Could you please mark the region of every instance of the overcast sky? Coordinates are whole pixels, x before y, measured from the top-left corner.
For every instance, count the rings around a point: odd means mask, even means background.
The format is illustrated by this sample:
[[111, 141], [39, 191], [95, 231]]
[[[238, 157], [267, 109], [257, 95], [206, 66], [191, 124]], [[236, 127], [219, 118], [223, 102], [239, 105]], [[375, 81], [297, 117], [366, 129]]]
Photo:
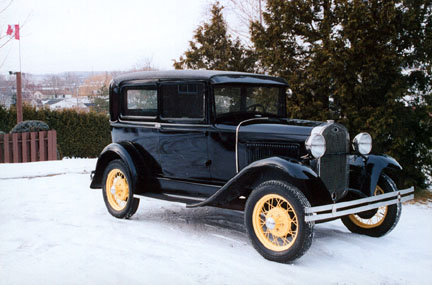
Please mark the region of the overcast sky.
[[[7, 24], [21, 24], [21, 40], [22, 71], [32, 73], [54, 73], [66, 71], [85, 71], [126, 70], [149, 59], [156, 68], [163, 69], [172, 69], [172, 60], [183, 54], [192, 38], [193, 32], [203, 20], [212, 1], [208, 0], [161, 0], [157, 1], [143, 0], [73, 0], [69, 1], [53, 0], [15, 0], [5, 11], [0, 14], [0, 36], [6, 35]], [[19, 47], [17, 39], [0, 49], [0, 72], [19, 69], [18, 53]], [[9, 4], [10, 0], [0, 0], [0, 11]]]

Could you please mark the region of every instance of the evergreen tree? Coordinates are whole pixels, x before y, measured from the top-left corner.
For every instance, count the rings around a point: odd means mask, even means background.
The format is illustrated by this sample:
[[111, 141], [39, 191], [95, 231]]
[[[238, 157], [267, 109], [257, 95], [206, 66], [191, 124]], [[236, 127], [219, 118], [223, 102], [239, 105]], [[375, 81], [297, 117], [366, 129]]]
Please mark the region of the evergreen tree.
[[255, 59], [252, 52], [244, 47], [237, 37], [234, 41], [227, 31], [227, 26], [222, 14], [223, 7], [217, 2], [211, 7], [211, 17], [210, 22], [207, 22], [197, 28], [193, 37], [194, 40], [189, 42], [189, 48], [184, 54], [184, 56], [180, 56], [179, 61], [174, 61], [174, 67], [177, 69], [200, 69], [219, 70], [242, 71], [252, 71], [255, 64]]
[[109, 114], [109, 91], [107, 86], [103, 85], [98, 91], [98, 95], [93, 97], [92, 100], [93, 105], [90, 110], [97, 112], [98, 113], [103, 113], [107, 115]]
[[268, 0], [263, 25], [256, 22], [251, 25], [252, 40], [262, 67], [269, 73], [286, 78], [293, 93], [288, 102], [291, 117], [322, 120], [335, 119], [348, 127], [352, 136], [361, 131], [370, 132], [374, 139], [374, 151], [387, 153], [395, 157], [404, 166], [403, 179], [406, 184], [424, 186], [425, 177], [423, 171], [432, 172], [432, 116], [431, 103], [432, 21], [431, 2], [418, 0], [395, 0], [391, 1], [375, 0], [366, 1], [358, 0]]

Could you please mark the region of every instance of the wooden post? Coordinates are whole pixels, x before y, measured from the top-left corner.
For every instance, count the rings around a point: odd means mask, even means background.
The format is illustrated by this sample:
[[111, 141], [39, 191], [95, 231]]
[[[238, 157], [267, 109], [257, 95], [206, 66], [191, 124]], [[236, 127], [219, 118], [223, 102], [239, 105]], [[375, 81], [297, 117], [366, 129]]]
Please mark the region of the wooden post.
[[31, 132], [30, 135], [31, 138], [30, 143], [30, 156], [31, 162], [37, 161], [37, 152], [36, 143], [37, 133], [35, 132]]
[[56, 154], [54, 140], [54, 132], [56, 131], [51, 130], [49, 131], [48, 132], [48, 156], [47, 160], [55, 160], [56, 158]]
[[9, 157], [10, 159], [9, 142], [9, 134], [5, 134], [3, 138], [4, 138], [4, 161], [5, 163], [9, 163], [10, 162]]
[[4, 162], [4, 151], [3, 153], [4, 145], [2, 148], [3, 142], [3, 135], [0, 135], [0, 163]]
[[18, 163], [19, 161], [19, 154], [18, 137], [18, 133], [13, 133], [12, 136], [12, 147], [13, 161], [14, 163]]
[[28, 152], [27, 137], [28, 133], [21, 133], [21, 137], [22, 157], [22, 162], [28, 162], [29, 160]]
[[45, 145], [45, 136], [46, 132], [44, 131], [40, 131], [39, 134], [39, 160], [37, 161], [44, 161], [48, 160], [46, 158], [45, 152], [46, 154]]
[[17, 91], [16, 101], [17, 119], [17, 123], [19, 123], [23, 121], [22, 104], [22, 91], [21, 76], [21, 72], [16, 72]]

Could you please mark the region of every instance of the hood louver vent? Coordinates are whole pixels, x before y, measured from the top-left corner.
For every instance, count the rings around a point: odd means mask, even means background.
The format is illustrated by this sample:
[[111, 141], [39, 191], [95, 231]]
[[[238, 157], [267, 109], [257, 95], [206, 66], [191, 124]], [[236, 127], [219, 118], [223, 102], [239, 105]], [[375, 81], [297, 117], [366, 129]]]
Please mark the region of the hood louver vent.
[[298, 144], [283, 144], [261, 143], [246, 143], [248, 158], [248, 164], [258, 160], [268, 158], [274, 156], [297, 158], [299, 157], [300, 145]]

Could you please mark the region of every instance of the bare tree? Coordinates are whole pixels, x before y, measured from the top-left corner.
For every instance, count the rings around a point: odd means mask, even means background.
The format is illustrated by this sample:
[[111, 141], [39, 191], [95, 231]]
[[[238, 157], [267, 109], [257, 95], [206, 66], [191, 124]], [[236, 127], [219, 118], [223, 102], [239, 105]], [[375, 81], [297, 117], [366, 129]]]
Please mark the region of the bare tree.
[[[4, 30], [6, 23], [4, 23], [0, 22], [1, 27], [0, 30], [0, 48], [2, 48], [7, 44], [14, 38], [9, 36], [8, 36]], [[4, 3], [0, 3], [0, 15], [1, 17], [4, 13], [11, 5], [14, 1], [15, 0], [9, 0], [9, 1]]]
[[158, 69], [154, 67], [153, 62], [153, 58], [151, 57], [144, 57], [139, 59], [133, 68], [132, 71], [151, 71], [156, 70]]
[[[7, 35], [6, 31], [5, 30], [6, 27], [11, 24], [16, 24], [14, 23], [7, 23], [0, 21], [0, 50], [5, 47], [11, 42], [15, 39], [14, 35]], [[4, 19], [4, 15], [11, 6], [15, 0], [2, 0], [4, 1], [0, 1], [0, 19]], [[11, 50], [9, 49], [10, 50], [6, 52], [1, 54], [0, 59], [0, 68], [3, 66], [7, 59]], [[25, 20], [19, 24], [20, 34], [21, 34], [23, 28], [27, 23], [30, 19], [31, 13], [29, 13]]]
[[240, 38], [245, 44], [250, 45], [250, 35], [249, 31], [250, 23], [258, 21], [262, 24], [262, 13], [264, 9], [266, 1], [264, 0], [226, 0], [226, 8], [228, 12], [233, 15], [227, 15], [227, 18], [230, 23], [228, 27], [231, 34]]

